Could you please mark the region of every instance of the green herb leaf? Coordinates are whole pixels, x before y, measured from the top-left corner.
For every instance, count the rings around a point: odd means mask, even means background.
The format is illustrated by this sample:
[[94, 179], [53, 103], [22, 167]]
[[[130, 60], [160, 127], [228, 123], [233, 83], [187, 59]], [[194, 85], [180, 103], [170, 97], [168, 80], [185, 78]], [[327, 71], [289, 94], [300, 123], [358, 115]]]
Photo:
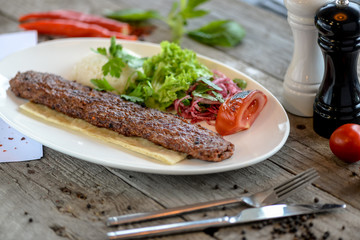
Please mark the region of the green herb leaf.
[[121, 54], [123, 47], [122, 49], [122, 45], [118, 44], [116, 44], [116, 39], [115, 37], [111, 37], [111, 44], [109, 48], [109, 53], [113, 58], [114, 56], [114, 58], [119, 56], [119, 54]]
[[129, 87], [126, 90], [126, 94], [123, 95], [125, 95], [133, 97], [138, 97], [136, 98], [142, 99], [142, 102], [148, 101], [148, 100], [154, 93], [153, 89], [149, 80], [138, 80], [136, 81], [131, 83]]
[[174, 2], [170, 11], [167, 17], [166, 23], [168, 24], [171, 30], [172, 37], [172, 41], [176, 43], [179, 43], [184, 33], [184, 30], [185, 20], [179, 12], [178, 8], [179, 4], [178, 2]]
[[201, 81], [205, 83], [209, 86], [215, 90], [221, 91], [224, 90], [210, 80], [212, 77], [209, 78], [205, 77], [201, 77], [196, 81]]
[[107, 56], [107, 52], [106, 48], [97, 48], [96, 50], [92, 49], [94, 52], [102, 55]]
[[247, 82], [245, 80], [241, 79], [239, 79], [235, 78], [234, 80], [233, 78], [233, 82], [235, 82], [239, 88], [244, 89], [247, 87]]
[[123, 94], [120, 96], [126, 100], [133, 102], [143, 103], [144, 101], [144, 99], [139, 97], [133, 96]]
[[132, 55], [128, 54], [125, 52], [123, 52], [122, 59], [125, 63], [126, 63], [132, 68], [136, 69], [141, 68], [144, 62], [147, 58], [139, 58]]
[[122, 69], [126, 66], [122, 59], [118, 58], [111, 58], [113, 59], [109, 59], [107, 63], [102, 66], [102, 70], [105, 77], [106, 76], [109, 74], [113, 77], [119, 78], [122, 72]]
[[212, 91], [212, 93], [216, 98], [219, 102], [223, 103], [225, 101], [222, 95], [222, 94], [219, 93], [215, 91]]
[[119, 59], [120, 59], [131, 67], [135, 69], [142, 67], [143, 63], [146, 59], [147, 58], [140, 58], [127, 53], [120, 44], [116, 44], [116, 40], [115, 37], [112, 37], [111, 40], [111, 44], [109, 50], [109, 52], [114, 59], [118, 58]]
[[182, 0], [182, 7], [183, 5], [181, 12], [182, 17], [185, 19], [200, 17], [208, 14], [209, 12], [210, 11], [202, 10], [195, 10], [196, 7], [210, 0]]
[[195, 90], [192, 93], [193, 96], [196, 97], [203, 98], [213, 101], [217, 101], [219, 100], [215, 97], [209, 94], [204, 93], [200, 93]]
[[218, 21], [214, 21], [196, 30], [188, 32], [188, 35], [192, 38], [202, 43], [210, 45], [228, 47], [233, 47], [237, 45], [245, 36], [245, 32], [244, 28], [237, 23], [233, 21], [229, 20], [222, 20]]
[[[174, 2], [171, 9], [166, 17], [161, 16], [157, 10], [143, 10], [135, 8], [121, 10], [105, 13], [106, 17], [127, 22], [140, 22], [152, 19], [159, 19], [165, 22], [171, 28], [171, 38], [174, 43], [179, 43], [186, 32], [186, 28], [189, 19], [201, 17], [206, 15], [210, 12], [202, 9], [198, 9], [199, 6], [209, 1], [210, 0], [179, 0]], [[245, 35], [245, 31], [238, 23], [228, 20], [221, 20], [219, 21], [215, 21], [196, 30], [191, 31], [187, 34], [192, 38], [202, 43], [215, 46], [234, 47], [242, 40]]]
[[105, 78], [101, 79], [92, 79], [90, 80], [92, 84], [96, 87], [96, 90], [103, 91], [113, 91], [116, 89], [114, 88], [113, 88]]
[[107, 13], [105, 15], [106, 17], [114, 19], [121, 21], [129, 22], [136, 21], [145, 21], [151, 19], [159, 19], [162, 17], [161, 16], [157, 11], [153, 10], [144, 10], [133, 8], [129, 9], [124, 9]]
[[196, 81], [204, 83], [196, 86], [196, 88], [192, 93], [193, 96], [198, 97], [204, 98], [209, 100], [214, 101], [224, 102], [224, 100], [221, 94], [215, 91], [215, 90], [222, 91], [222, 89], [211, 81], [211, 77], [201, 77]]
[[190, 106], [191, 103], [191, 99], [189, 98], [187, 99], [182, 100], [182, 103], [186, 106]]
[[180, 0], [180, 2], [174, 2], [172, 8], [169, 13], [167, 17], [166, 22], [170, 27], [172, 32], [172, 41], [176, 43], [179, 43], [185, 32], [185, 25], [187, 25], [187, 20], [191, 18], [194, 18], [203, 16], [209, 13], [207, 12], [209, 11], [201, 10], [197, 10], [196, 7], [197, 7], [201, 4], [206, 2], [209, 0]]
[[201, 84], [198, 84], [196, 87], [196, 91], [200, 93], [206, 93], [212, 90], [214, 90], [206, 84], [204, 83]]
[[111, 39], [111, 43], [109, 48], [108, 51], [104, 48], [97, 48], [97, 50], [92, 50], [95, 52], [102, 55], [106, 56], [108, 59], [107, 63], [102, 66], [102, 71], [104, 76], [110, 75], [110, 76], [114, 77], [119, 78], [126, 64], [132, 68], [136, 69], [141, 68], [146, 58], [139, 58], [130, 54], [127, 53], [123, 48], [121, 44], [116, 44], [116, 39], [117, 38], [113, 37]]

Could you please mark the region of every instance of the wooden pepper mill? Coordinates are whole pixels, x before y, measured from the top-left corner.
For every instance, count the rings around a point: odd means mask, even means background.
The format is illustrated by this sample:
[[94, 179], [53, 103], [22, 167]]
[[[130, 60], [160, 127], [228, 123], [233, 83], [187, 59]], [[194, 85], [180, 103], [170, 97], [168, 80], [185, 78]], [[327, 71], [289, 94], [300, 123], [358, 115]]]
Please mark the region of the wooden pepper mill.
[[318, 42], [323, 54], [325, 63], [324, 76], [318, 92], [315, 98], [313, 109], [313, 127], [315, 132], [321, 136], [329, 138], [334, 130], [345, 123], [356, 123], [360, 124], [360, 87], [357, 72], [357, 65], [360, 46], [360, 5], [356, 3], [345, 0], [336, 0], [336, 1], [325, 5], [318, 10], [315, 17], [315, 24], [319, 32]]

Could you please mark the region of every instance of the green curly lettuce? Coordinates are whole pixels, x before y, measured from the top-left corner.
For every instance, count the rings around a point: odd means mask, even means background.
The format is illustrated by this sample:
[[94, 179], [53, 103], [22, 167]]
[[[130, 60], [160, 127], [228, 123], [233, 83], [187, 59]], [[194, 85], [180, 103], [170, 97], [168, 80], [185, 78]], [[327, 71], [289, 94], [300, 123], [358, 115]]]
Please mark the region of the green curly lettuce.
[[145, 60], [142, 67], [144, 72], [138, 72], [138, 76], [136, 80], [129, 83], [124, 95], [126, 98], [135, 97], [137, 100], [142, 99], [144, 104], [148, 107], [165, 110], [172, 105], [175, 100], [185, 96], [185, 93], [194, 82], [200, 77], [212, 76], [211, 71], [197, 60], [196, 53], [187, 49], [183, 49], [177, 44], [165, 41], [161, 43], [161, 52], [157, 55], [151, 57]]

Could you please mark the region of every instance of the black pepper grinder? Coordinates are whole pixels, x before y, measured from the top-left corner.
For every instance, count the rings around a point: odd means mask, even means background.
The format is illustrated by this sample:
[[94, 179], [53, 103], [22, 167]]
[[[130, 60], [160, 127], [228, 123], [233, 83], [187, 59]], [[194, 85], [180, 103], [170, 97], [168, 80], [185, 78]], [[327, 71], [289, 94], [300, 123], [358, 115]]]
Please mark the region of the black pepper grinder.
[[360, 124], [360, 86], [357, 71], [357, 65], [360, 46], [360, 5], [356, 3], [346, 0], [336, 0], [335, 2], [329, 3], [320, 8], [316, 13], [315, 20], [315, 24], [319, 32], [318, 39], [318, 43], [322, 51], [325, 63], [325, 67], [323, 79], [314, 101], [313, 127], [315, 132], [321, 136], [329, 138], [334, 130], [345, 123], [355, 123]]

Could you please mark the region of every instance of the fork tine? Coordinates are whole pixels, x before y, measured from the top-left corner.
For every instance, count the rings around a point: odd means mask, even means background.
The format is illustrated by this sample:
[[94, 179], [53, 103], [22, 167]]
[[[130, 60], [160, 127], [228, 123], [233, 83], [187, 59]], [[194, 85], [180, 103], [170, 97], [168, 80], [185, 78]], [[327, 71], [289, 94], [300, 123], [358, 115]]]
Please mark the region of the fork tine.
[[282, 191], [284, 189], [288, 189], [286, 188], [290, 187], [298, 182], [303, 180], [304, 179], [309, 177], [310, 176], [317, 176], [318, 173], [317, 173], [315, 169], [311, 168], [307, 170], [301, 173], [300, 173], [291, 179], [290, 179], [275, 187], [274, 186], [274, 190], [278, 191]]
[[314, 174], [310, 175], [307, 176], [302, 179], [300, 179], [296, 182], [295, 182], [287, 188], [280, 191], [281, 190], [277, 191], [278, 196], [279, 195], [282, 195], [294, 190], [298, 188], [303, 186], [303, 185], [307, 186], [305, 185], [312, 183], [309, 181], [313, 181], [319, 177], [315, 172]]
[[312, 168], [298, 175], [290, 181], [279, 186], [275, 188], [274, 189], [275, 192], [279, 200], [278, 201], [285, 198], [291, 193], [292, 193], [296, 190], [300, 190], [308, 185], [316, 179], [320, 177], [319, 176], [318, 173]]
[[280, 184], [274, 188], [280, 188], [285, 185], [288, 184], [288, 183], [293, 181], [304, 176], [305, 174], [305, 176], [314, 172], [315, 172], [317, 171], [313, 168], [310, 168], [296, 175], [290, 179], [287, 180], [281, 184]]
[[275, 189], [273, 190], [280, 191], [287, 188], [297, 182], [305, 178], [310, 175], [315, 174], [317, 174], [316, 170], [312, 168], [310, 168], [305, 171], [298, 174], [293, 177], [294, 178], [289, 179], [281, 184], [273, 188]]

